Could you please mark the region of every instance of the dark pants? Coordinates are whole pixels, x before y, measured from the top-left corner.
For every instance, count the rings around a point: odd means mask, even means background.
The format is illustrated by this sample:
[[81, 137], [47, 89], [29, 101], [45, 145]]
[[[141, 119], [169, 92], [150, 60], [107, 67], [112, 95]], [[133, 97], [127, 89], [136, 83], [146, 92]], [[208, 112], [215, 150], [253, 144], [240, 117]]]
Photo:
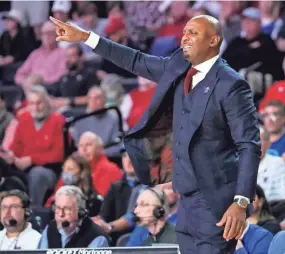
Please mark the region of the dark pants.
[[179, 246], [181, 254], [231, 254], [235, 252], [236, 241], [232, 240], [228, 242], [223, 238], [223, 228], [216, 226], [217, 220], [204, 198], [201, 192], [199, 191], [190, 196], [181, 196], [180, 202], [178, 210], [178, 218], [176, 226], [177, 239]]

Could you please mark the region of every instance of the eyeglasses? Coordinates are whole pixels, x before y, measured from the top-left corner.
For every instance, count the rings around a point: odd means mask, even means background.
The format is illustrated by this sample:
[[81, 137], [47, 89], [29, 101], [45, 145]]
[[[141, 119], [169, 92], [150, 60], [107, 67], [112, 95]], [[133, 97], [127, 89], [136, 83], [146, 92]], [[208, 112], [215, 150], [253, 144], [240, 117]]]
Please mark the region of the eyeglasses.
[[6, 211], [11, 210], [15, 211], [19, 210], [23, 208], [23, 206], [19, 204], [10, 204], [12, 205], [7, 206], [9, 205], [1, 205], [0, 210], [1, 208], [1, 212], [8, 212]]
[[70, 214], [71, 214], [71, 212], [75, 209], [72, 207], [61, 207], [54, 205], [52, 208], [53, 212], [57, 214], [59, 214], [63, 212], [63, 213], [67, 215]]
[[278, 118], [282, 116], [283, 116], [282, 112], [273, 112], [271, 113], [263, 113], [262, 116], [264, 118], [269, 118], [267, 117], [274, 118]]

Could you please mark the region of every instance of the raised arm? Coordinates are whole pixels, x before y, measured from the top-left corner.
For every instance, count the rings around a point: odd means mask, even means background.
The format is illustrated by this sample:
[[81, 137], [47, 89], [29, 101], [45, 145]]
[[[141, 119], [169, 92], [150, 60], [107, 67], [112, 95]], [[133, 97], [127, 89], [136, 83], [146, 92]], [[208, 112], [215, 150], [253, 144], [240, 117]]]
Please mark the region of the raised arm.
[[117, 65], [139, 76], [146, 78], [155, 82], [158, 82], [161, 77], [166, 69], [170, 58], [168, 57], [166, 58], [149, 55], [125, 46], [119, 44], [105, 38], [101, 37], [94, 33], [86, 31], [75, 25], [71, 24], [64, 23], [50, 16], [51, 21], [56, 25], [57, 36], [56, 41], [79, 42], [83, 41], [92, 48], [96, 54], [100, 55], [105, 58]]

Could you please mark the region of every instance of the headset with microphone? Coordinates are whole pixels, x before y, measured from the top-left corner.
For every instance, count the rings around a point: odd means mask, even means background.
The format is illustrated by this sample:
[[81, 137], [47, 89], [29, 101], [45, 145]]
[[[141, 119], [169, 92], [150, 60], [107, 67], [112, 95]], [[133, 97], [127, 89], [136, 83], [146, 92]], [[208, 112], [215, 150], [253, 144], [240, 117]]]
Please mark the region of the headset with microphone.
[[[80, 194], [81, 198], [83, 202], [81, 202], [81, 206], [78, 209], [78, 220], [82, 220], [83, 219], [87, 216], [88, 216], [88, 212], [89, 213], [87, 209], [86, 208], [86, 204], [87, 200], [85, 196], [82, 192], [78, 192], [76, 193]], [[64, 229], [65, 228], [69, 227], [70, 223], [69, 221], [65, 220], [61, 223], [61, 225]], [[53, 203], [52, 208], [53, 211], [55, 211], [55, 203]]]
[[[16, 190], [11, 190], [3, 193], [3, 195], [1, 195], [0, 204], [1, 204], [4, 198], [14, 196], [18, 197], [21, 201], [24, 209], [24, 218], [27, 222], [31, 217], [32, 213], [32, 209], [31, 211], [30, 206], [31, 201], [29, 197], [25, 192], [15, 189]], [[13, 218], [9, 220], [9, 226], [16, 226], [18, 223], [19, 222], [15, 219]]]
[[150, 216], [138, 217], [138, 216], [134, 214], [133, 221], [136, 222], [140, 222], [142, 219], [151, 218], [153, 217], [158, 220], [164, 217], [165, 215], [165, 211], [164, 207], [165, 203], [165, 194], [162, 190], [162, 194], [160, 194], [153, 188], [149, 188], [145, 190], [149, 190], [150, 191], [159, 199], [160, 205], [159, 205], [154, 208], [152, 216]]

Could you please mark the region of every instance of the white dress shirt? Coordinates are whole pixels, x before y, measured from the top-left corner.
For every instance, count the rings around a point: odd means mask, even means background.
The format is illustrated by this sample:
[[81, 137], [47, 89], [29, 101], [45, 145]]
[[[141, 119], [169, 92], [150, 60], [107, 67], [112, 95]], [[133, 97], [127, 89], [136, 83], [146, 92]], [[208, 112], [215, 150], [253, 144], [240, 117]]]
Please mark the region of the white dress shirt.
[[[202, 63], [192, 67], [198, 70], [198, 72], [193, 76], [192, 83], [192, 89], [201, 81], [202, 81], [215, 63], [218, 59], [220, 57], [219, 54], [214, 57]], [[99, 42], [100, 38], [100, 36], [92, 32], [90, 32], [90, 34], [88, 38], [84, 43], [93, 49], [95, 49]], [[238, 195], [237, 195], [233, 198], [237, 198], [242, 197], [247, 199], [248, 203], [250, 203], [250, 199], [249, 198]]]
[[193, 65], [192, 67], [199, 71], [193, 76], [192, 81], [192, 89], [201, 81], [203, 80], [212, 67], [215, 63], [219, 57], [219, 55], [216, 55], [216, 56], [202, 63], [195, 66]]

